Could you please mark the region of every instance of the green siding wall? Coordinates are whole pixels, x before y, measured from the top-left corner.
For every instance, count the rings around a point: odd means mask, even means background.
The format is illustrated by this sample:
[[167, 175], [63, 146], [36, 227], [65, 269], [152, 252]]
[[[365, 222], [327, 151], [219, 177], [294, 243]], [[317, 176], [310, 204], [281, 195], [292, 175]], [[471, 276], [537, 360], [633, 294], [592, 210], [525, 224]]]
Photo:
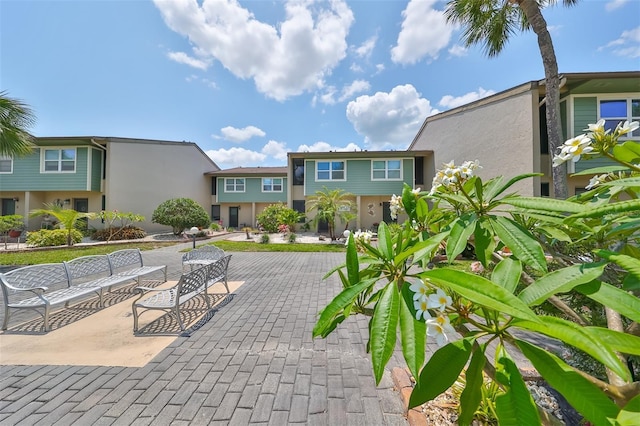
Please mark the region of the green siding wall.
[[[262, 192], [262, 177], [244, 177], [245, 181], [245, 192], [239, 193], [241, 192], [235, 193], [225, 192], [225, 177], [217, 177], [217, 185], [218, 203], [225, 203], [267, 202], [276, 203], [280, 202], [287, 203], [287, 179], [283, 177], [283, 192]], [[241, 176], [236, 178], [242, 178]]]
[[307, 160], [305, 164], [305, 194], [308, 196], [312, 195], [326, 187], [330, 189], [341, 189], [355, 195], [380, 195], [399, 194], [402, 192], [404, 181], [412, 187], [414, 174], [413, 159], [402, 159], [403, 167], [403, 181], [397, 181], [371, 180], [371, 159], [352, 159], [346, 161], [346, 181], [316, 181], [316, 160]]
[[[587, 129], [589, 124], [596, 123], [598, 118], [597, 105], [597, 97], [578, 97], [574, 99], [574, 113], [573, 134], [576, 136], [585, 133], [585, 129]], [[597, 167], [613, 165], [613, 161], [602, 157], [595, 158], [591, 158], [588, 156], [583, 156], [575, 165], [575, 171], [578, 172]]]
[[75, 190], [86, 191], [87, 185], [88, 148], [79, 146], [76, 150], [76, 169], [75, 173], [40, 173], [40, 159], [41, 149], [37, 148], [34, 153], [25, 157], [15, 158], [13, 165], [13, 174], [0, 174], [0, 190], [5, 191], [44, 191]]

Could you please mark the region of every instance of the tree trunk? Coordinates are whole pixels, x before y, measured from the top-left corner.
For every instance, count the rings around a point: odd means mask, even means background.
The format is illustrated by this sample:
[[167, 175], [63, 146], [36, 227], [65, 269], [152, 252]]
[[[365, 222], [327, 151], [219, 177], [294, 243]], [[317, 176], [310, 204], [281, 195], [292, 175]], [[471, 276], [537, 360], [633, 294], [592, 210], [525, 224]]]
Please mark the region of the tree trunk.
[[[539, 47], [544, 67], [546, 87], [546, 119], [550, 160], [563, 143], [563, 139], [560, 115], [560, 79], [558, 73], [558, 67], [552, 40], [547, 28], [547, 24], [542, 14], [538, 3], [534, 0], [518, 0], [518, 3], [537, 37]], [[552, 167], [553, 189], [554, 197], [558, 199], [566, 199], [568, 194], [566, 166], [562, 165], [557, 167]]]

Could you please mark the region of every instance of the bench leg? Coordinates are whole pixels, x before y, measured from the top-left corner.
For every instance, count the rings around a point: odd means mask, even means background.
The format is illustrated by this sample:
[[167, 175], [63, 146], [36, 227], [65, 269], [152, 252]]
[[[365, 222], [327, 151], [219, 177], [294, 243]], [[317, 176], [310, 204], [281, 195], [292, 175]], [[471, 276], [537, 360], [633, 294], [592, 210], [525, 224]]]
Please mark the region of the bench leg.
[[138, 313], [136, 308], [135, 301], [132, 305], [132, 309], [134, 321], [133, 330], [134, 333], [138, 331]]
[[44, 330], [45, 332], [49, 332], [50, 331], [49, 318], [49, 305], [47, 305], [45, 306], [44, 315]]
[[176, 306], [174, 310], [174, 313], [181, 330], [182, 331], [186, 330], [185, 329], [184, 325], [181, 318], [180, 313], [179, 306]]
[[7, 330], [10, 314], [10, 309], [8, 306], [5, 308], [4, 319], [2, 329], [3, 330]]

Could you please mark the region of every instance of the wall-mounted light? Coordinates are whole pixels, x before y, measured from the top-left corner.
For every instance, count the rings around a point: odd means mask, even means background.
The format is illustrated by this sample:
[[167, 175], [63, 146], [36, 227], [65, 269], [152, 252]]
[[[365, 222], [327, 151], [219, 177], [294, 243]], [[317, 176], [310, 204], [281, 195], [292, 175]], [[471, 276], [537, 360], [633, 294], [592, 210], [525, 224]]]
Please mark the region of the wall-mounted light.
[[69, 199], [64, 199], [64, 205], [69, 205], [71, 200]]
[[19, 198], [18, 197], [14, 197], [13, 200], [14, 202], [18, 202], [19, 200]]

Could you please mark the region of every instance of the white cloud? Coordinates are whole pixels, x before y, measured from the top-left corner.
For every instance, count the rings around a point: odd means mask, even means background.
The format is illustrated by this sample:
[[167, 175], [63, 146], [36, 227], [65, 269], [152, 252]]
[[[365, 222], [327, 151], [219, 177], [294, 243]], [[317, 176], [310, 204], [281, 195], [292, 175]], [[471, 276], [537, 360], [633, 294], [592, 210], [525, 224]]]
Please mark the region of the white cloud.
[[458, 97], [454, 97], [450, 95], [444, 95], [437, 104], [447, 109], [455, 108], [459, 106], [464, 105], [482, 98], [495, 94], [496, 92], [492, 90], [486, 90], [481, 87], [475, 92], [470, 92]]
[[630, 30], [624, 31], [619, 38], [610, 42], [606, 45], [598, 48], [599, 51], [610, 50], [613, 54], [631, 59], [640, 57], [640, 26]]
[[607, 2], [605, 6], [606, 11], [612, 11], [618, 9], [623, 6], [629, 1], [627, 0], [610, 0], [612, 1]]
[[266, 155], [262, 153], [242, 148], [234, 147], [228, 149], [209, 150], [205, 152], [211, 159], [223, 169], [244, 166], [259, 164], [263, 163], [266, 159]]
[[264, 131], [254, 126], [248, 126], [244, 128], [235, 128], [231, 126], [228, 126], [221, 129], [221, 133], [223, 138], [230, 141], [237, 142], [243, 142], [252, 138], [253, 137], [263, 137], [266, 135]]
[[359, 57], [364, 58], [368, 58], [372, 53], [377, 41], [377, 35], [373, 36], [367, 40], [361, 45], [354, 49], [355, 54]]
[[457, 44], [450, 47], [448, 51], [451, 56], [458, 57], [462, 57], [467, 56], [468, 52], [468, 48]]
[[343, 87], [339, 94], [340, 96], [336, 99], [338, 92], [334, 86], [328, 86], [324, 88], [324, 93], [314, 96], [312, 103], [315, 107], [316, 102], [319, 101], [324, 104], [329, 105], [334, 105], [339, 102], [343, 102], [351, 98], [356, 94], [368, 91], [371, 87], [370, 82], [363, 80], [354, 80], [352, 83]]
[[210, 60], [203, 60], [192, 57], [183, 52], [170, 52], [166, 55], [173, 61], [191, 66], [191, 67], [203, 70], [207, 70], [210, 64]]
[[283, 160], [286, 164], [287, 158], [287, 152], [288, 152], [286, 144], [282, 142], [278, 142], [271, 139], [262, 149], [262, 153], [278, 160]]
[[371, 96], [363, 95], [348, 103], [346, 111], [347, 117], [354, 126], [357, 132], [365, 136], [365, 144], [370, 145], [372, 149], [381, 149], [392, 148], [405, 149], [410, 143], [427, 116], [439, 112], [431, 107], [429, 101], [421, 96], [412, 85], [408, 84], [394, 87], [389, 93], [378, 92]]
[[410, 0], [406, 8], [402, 13], [403, 19], [402, 28], [398, 36], [397, 45], [391, 49], [391, 57], [393, 62], [403, 64], [414, 64], [427, 56], [436, 59], [440, 51], [445, 48], [449, 43], [453, 29], [452, 25], [447, 24], [443, 11], [433, 9], [437, 0]]
[[201, 5], [192, 0], [154, 0], [167, 26], [174, 31], [187, 37], [192, 44], [198, 56], [217, 60], [234, 75], [243, 79], [252, 78], [258, 90], [271, 98], [281, 101], [322, 86], [324, 80], [346, 55], [347, 45], [346, 38], [354, 20], [353, 13], [343, 0], [333, 0], [326, 6], [319, 6], [311, 2], [289, 1], [285, 3], [286, 20], [273, 25], [257, 20], [253, 14], [234, 0], [203, 0]]
[[357, 144], [353, 143], [348, 143], [345, 147], [341, 147], [335, 146], [323, 141], [319, 141], [311, 145], [302, 144], [298, 147], [297, 152], [329, 152], [333, 151], [336, 152], [340, 152], [361, 151], [362, 150]]

